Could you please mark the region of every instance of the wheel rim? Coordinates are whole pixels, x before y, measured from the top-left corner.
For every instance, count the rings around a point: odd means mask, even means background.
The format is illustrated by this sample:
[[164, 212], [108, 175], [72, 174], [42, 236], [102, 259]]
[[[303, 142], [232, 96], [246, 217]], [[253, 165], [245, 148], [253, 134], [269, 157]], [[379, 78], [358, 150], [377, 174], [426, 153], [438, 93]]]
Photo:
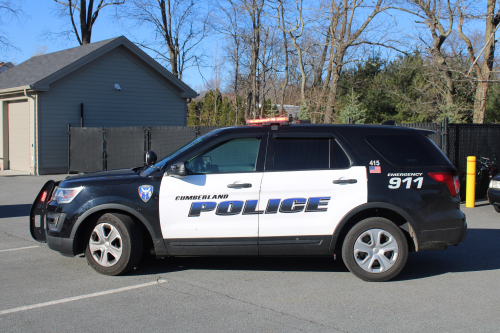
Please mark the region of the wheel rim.
[[399, 248], [396, 239], [388, 231], [381, 229], [369, 229], [362, 233], [357, 239], [354, 245], [354, 255], [356, 263], [364, 270], [371, 273], [381, 273], [390, 269], [396, 262], [398, 258]]
[[97, 263], [102, 266], [107, 267], [115, 265], [121, 257], [122, 253], [122, 239], [120, 233], [113, 225], [106, 223], [100, 223], [93, 230], [89, 242], [89, 248], [92, 256]]

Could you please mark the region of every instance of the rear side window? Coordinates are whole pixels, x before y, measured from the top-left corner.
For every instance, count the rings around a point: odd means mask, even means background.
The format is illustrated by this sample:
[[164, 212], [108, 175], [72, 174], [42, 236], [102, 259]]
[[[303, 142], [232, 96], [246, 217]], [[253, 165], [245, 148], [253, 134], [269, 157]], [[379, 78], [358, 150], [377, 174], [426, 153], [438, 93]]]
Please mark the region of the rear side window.
[[379, 136], [369, 136], [365, 137], [366, 141], [384, 158], [391, 164], [402, 167], [412, 167], [435, 166], [450, 165], [450, 162], [437, 146], [426, 136], [414, 135], [383, 135]]
[[329, 138], [276, 138], [275, 142], [274, 165], [274, 170], [277, 171], [300, 170], [323, 169], [328, 169], [330, 166], [330, 149]]
[[274, 165], [274, 171], [305, 170], [336, 169], [347, 168], [350, 166], [350, 160], [344, 151], [335, 140], [328, 138], [276, 138], [275, 142]]

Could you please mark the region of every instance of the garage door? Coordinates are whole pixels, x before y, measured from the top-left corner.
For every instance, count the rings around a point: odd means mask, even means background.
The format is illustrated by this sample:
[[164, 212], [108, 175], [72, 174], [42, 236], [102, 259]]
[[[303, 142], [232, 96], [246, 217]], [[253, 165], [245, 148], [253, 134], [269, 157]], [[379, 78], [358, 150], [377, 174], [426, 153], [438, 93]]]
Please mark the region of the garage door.
[[8, 105], [9, 141], [9, 168], [12, 170], [31, 172], [30, 163], [30, 149], [29, 116], [29, 105], [27, 101], [21, 101], [17, 102], [9, 102]]

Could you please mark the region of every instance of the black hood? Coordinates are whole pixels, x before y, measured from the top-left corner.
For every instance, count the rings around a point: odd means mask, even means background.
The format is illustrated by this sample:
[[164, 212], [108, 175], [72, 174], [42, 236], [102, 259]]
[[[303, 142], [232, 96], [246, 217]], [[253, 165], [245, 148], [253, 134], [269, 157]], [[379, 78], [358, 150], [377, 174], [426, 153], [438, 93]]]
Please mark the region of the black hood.
[[96, 172], [88, 173], [69, 177], [60, 183], [62, 184], [58, 185], [65, 188], [84, 186], [96, 186], [126, 184], [132, 183], [139, 178], [141, 178], [136, 171], [139, 169], [116, 169], [118, 170], [113, 170]]

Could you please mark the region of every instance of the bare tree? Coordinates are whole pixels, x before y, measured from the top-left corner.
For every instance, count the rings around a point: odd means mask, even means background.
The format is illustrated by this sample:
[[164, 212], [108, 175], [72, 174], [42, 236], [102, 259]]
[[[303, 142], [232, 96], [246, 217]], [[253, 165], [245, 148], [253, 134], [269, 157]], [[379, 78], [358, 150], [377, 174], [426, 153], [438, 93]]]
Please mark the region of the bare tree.
[[247, 109], [246, 118], [250, 118], [250, 116], [256, 116], [256, 112], [258, 104], [258, 86], [257, 69], [259, 60], [261, 41], [261, 22], [263, 13], [263, 9], [265, 1], [263, 0], [242, 0], [242, 4], [250, 19], [251, 29], [251, 35], [246, 37], [247, 42], [251, 45], [251, 59], [250, 72], [249, 76], [251, 81], [251, 90], [250, 103]]
[[[126, 16], [132, 19], [139, 25], [145, 24], [154, 28], [155, 42], [138, 42], [139, 45], [156, 53], [158, 59], [163, 60], [169, 64], [172, 74], [182, 80], [184, 70], [190, 67], [198, 65], [204, 56], [203, 53], [198, 52], [200, 44], [207, 34], [207, 29], [206, 18], [201, 11], [200, 2], [195, 0], [131, 0], [131, 6], [128, 8]], [[166, 46], [168, 54], [163, 51]]]
[[278, 26], [283, 33], [289, 36], [296, 51], [297, 52], [299, 68], [301, 75], [301, 83], [300, 87], [301, 101], [304, 104], [306, 100], [305, 96], [306, 74], [304, 66], [304, 54], [307, 53], [311, 45], [305, 46], [305, 47], [299, 44], [298, 39], [304, 35], [304, 28], [307, 23], [304, 19], [303, 14], [303, 0], [296, 0], [296, 14], [295, 21], [291, 24], [288, 23], [284, 14], [284, 0], [278, 0], [277, 16], [278, 20]]
[[[500, 9], [495, 13], [496, 0], [488, 0], [486, 6], [486, 14], [483, 18], [485, 22], [484, 45], [477, 55], [472, 42], [465, 34], [463, 30], [464, 21], [466, 14], [463, 9], [459, 8], [459, 21], [458, 30], [461, 37], [466, 45], [469, 57], [472, 64], [471, 70], [473, 69], [476, 71], [478, 80], [476, 90], [474, 102], [474, 106], [473, 123], [484, 123], [487, 95], [494, 62], [495, 46], [496, 42], [495, 37], [495, 33], [499, 26], [500, 20]], [[482, 54], [483, 58], [482, 65], [478, 62]]]
[[235, 102], [235, 125], [237, 124], [239, 116], [238, 103], [239, 83], [242, 42], [240, 23], [238, 18], [243, 12], [234, 0], [226, 0], [225, 3], [221, 1], [217, 2], [216, 8], [210, 16], [211, 27], [219, 33], [228, 37], [230, 41], [226, 52], [234, 68], [234, 72], [233, 85]]
[[0, 3], [0, 55], [5, 55], [8, 51], [13, 49], [17, 49], [11, 41], [11, 40], [7, 38], [7, 34], [3, 30], [3, 26], [8, 23], [15, 19], [19, 19], [25, 15], [25, 14], [21, 8], [19, 1], [6, 0], [2, 0]]
[[[284, 104], [285, 106], [285, 95], [289, 80], [289, 64], [288, 47], [288, 43], [286, 31], [282, 30], [283, 36], [283, 51], [285, 58], [285, 66], [284, 70], [285, 72], [285, 76], [281, 89], [281, 113], [285, 113]], [[279, 13], [278, 14], [279, 19], [280, 17], [281, 22], [284, 22], [284, 7], [282, 6], [279, 8], [281, 9]]]
[[452, 72], [446, 61], [446, 56], [442, 49], [444, 42], [450, 35], [453, 29], [454, 15], [454, 7], [449, 0], [407, 0], [409, 7], [401, 9], [411, 14], [423, 21], [416, 21], [416, 23], [425, 25], [429, 30], [432, 40], [432, 44], [425, 42], [425, 38], [419, 37], [429, 51], [435, 63], [438, 67], [442, 75], [445, 85], [444, 98], [447, 106], [454, 106], [454, 97], [456, 93]]
[[[124, 4], [125, 0], [101, 0], [94, 11], [94, 0], [89, 0], [88, 5], [86, 0], [53, 0], [57, 3], [64, 6], [63, 11], [67, 11], [67, 16], [69, 16], [72, 25], [72, 29], [80, 45], [89, 44], [91, 41], [92, 30], [100, 11], [107, 6], [116, 6]], [[78, 29], [75, 20], [75, 12], [79, 12], [79, 21], [80, 29]]]
[[[372, 5], [367, 4], [364, 0], [331, 0], [330, 7], [331, 34], [330, 51], [330, 59], [327, 74], [321, 95], [324, 98], [328, 93], [324, 121], [326, 123], [331, 123], [333, 120], [334, 107], [336, 102], [338, 84], [341, 72], [345, 63], [345, 58], [349, 49], [366, 41], [359, 40], [361, 35], [369, 26], [375, 16], [389, 8], [383, 5], [386, 0], [378, 0]], [[358, 20], [364, 12], [368, 14], [359, 26], [356, 27], [356, 23], [355, 16]], [[322, 105], [319, 102], [317, 109]], [[328, 83], [331, 84], [328, 90]]]

